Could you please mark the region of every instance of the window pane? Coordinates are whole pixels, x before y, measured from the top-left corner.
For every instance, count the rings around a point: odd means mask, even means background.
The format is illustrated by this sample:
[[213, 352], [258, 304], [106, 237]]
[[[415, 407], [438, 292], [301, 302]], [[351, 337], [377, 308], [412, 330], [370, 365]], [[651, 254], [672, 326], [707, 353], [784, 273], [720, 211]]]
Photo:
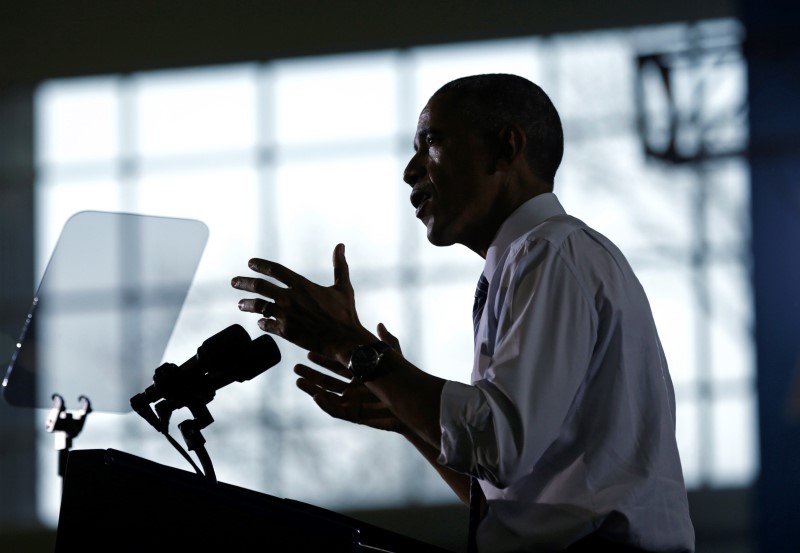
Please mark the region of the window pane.
[[397, 128], [397, 86], [393, 54], [363, 54], [321, 58], [299, 61], [276, 62], [273, 67], [275, 78], [275, 101], [279, 107], [276, 111], [276, 139], [283, 145], [308, 144], [354, 140], [363, 141], [382, 136], [393, 136]]
[[472, 281], [457, 283], [441, 283], [425, 286], [421, 291], [419, 299], [421, 306], [420, 318], [421, 322], [421, 339], [424, 344], [422, 366], [425, 371], [440, 377], [470, 384], [473, 365], [473, 348], [472, 304], [479, 271]]
[[87, 162], [108, 159], [118, 155], [119, 145], [119, 96], [116, 76], [49, 81], [38, 88], [36, 95], [36, 161], [38, 165]]
[[613, 32], [598, 32], [574, 36], [565, 35], [554, 39], [550, 52], [559, 68], [557, 84], [552, 85], [555, 95], [554, 102], [568, 120], [575, 119], [593, 118], [603, 122], [612, 117], [634, 117], [635, 103], [633, 96], [634, 60], [626, 34]]
[[750, 296], [750, 281], [746, 266], [734, 262], [716, 265], [710, 272], [710, 291], [712, 299], [713, 318], [710, 329], [712, 342], [710, 348], [714, 355], [712, 367], [712, 373], [715, 380], [749, 382], [753, 377], [753, 368], [755, 364], [755, 353], [752, 346], [753, 334], [751, 315], [753, 311]]
[[713, 465], [709, 471], [712, 483], [718, 486], [734, 485], [753, 480], [758, 462], [756, 401], [752, 394], [742, 395], [715, 400], [713, 407]]
[[[705, 180], [708, 194], [708, 220], [706, 226], [710, 243], [718, 247], [723, 254], [738, 256], [750, 255], [746, 246], [750, 237], [749, 185], [749, 172], [744, 161], [738, 159], [734, 159], [713, 164], [713, 174]], [[746, 260], [738, 259], [738, 263]]]
[[247, 261], [258, 254], [256, 247], [260, 231], [258, 178], [255, 168], [245, 166], [234, 169], [209, 169], [197, 172], [187, 166], [183, 171], [174, 173], [144, 173], [138, 182], [135, 207], [136, 211], [151, 215], [191, 218], [203, 221], [209, 228], [209, 240], [198, 270], [196, 279], [202, 281], [214, 281], [220, 292], [228, 292], [230, 278], [247, 269]]
[[331, 253], [338, 242], [345, 243], [351, 263], [364, 269], [395, 266], [399, 260], [399, 230], [396, 188], [404, 185], [399, 182], [394, 157], [388, 154], [362, 157], [356, 155], [342, 156], [335, 159], [307, 159], [301, 162], [284, 163], [278, 167], [276, 177], [277, 228], [282, 231], [279, 236], [280, 261], [296, 271], [308, 274], [332, 275]]
[[[406, 456], [402, 454], [407, 445], [399, 435], [387, 432], [377, 433], [365, 427], [353, 427], [344, 423], [334, 421], [322, 427], [310, 428], [287, 435], [285, 454], [281, 468], [281, 477], [287, 488], [292, 490], [292, 498], [329, 508], [342, 509], [371, 505], [378, 507], [396, 504], [397, 498], [403, 494], [407, 481], [404, 477], [403, 466]], [[365, 468], [364, 464], [353, 460], [369, 459], [376, 469]]]
[[592, 130], [596, 138], [565, 138], [565, 157], [556, 179], [555, 190], [567, 210], [611, 239], [631, 259], [635, 253], [641, 253], [652, 259], [660, 255], [684, 255], [696, 234], [691, 226], [692, 202], [692, 187], [697, 185], [694, 175], [680, 170], [655, 171], [646, 164], [636, 137], [629, 130], [618, 129], [609, 134], [600, 126]]
[[638, 275], [648, 297], [676, 391], [676, 396], [697, 384], [697, 321], [693, 304], [694, 300], [689, 273], [685, 268], [678, 267], [668, 270], [639, 270]]
[[192, 69], [144, 74], [136, 78], [135, 88], [138, 113], [136, 141], [136, 151], [143, 156], [162, 156], [234, 151], [243, 148], [249, 148], [255, 143], [256, 133], [255, 109], [256, 95], [254, 66], [232, 66], [213, 69]]

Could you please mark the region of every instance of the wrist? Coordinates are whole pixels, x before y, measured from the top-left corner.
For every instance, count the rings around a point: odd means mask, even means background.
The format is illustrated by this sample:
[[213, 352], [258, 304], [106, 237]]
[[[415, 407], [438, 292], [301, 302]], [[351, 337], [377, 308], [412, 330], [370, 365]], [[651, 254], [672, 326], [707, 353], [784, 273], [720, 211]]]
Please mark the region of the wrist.
[[352, 350], [347, 365], [354, 378], [362, 382], [367, 382], [379, 376], [385, 366], [384, 356], [393, 348], [386, 343], [380, 340], [374, 339], [367, 343], [360, 344]]
[[361, 329], [361, 331], [355, 331], [339, 337], [334, 340], [325, 355], [337, 361], [345, 367], [348, 367], [354, 350], [360, 346], [366, 344], [372, 344], [380, 339], [365, 329]]

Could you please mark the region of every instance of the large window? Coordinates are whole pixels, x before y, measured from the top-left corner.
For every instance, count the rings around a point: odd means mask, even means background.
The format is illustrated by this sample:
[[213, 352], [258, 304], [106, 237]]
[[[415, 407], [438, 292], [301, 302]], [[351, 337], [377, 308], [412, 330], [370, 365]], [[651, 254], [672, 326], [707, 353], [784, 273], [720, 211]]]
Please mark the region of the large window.
[[[164, 358], [178, 364], [192, 355], [201, 341], [234, 322], [259, 335], [254, 318], [236, 310], [240, 294], [228, 286], [232, 276], [247, 273], [247, 260], [254, 256], [275, 259], [323, 284], [332, 282], [331, 253], [336, 243], [345, 242], [362, 322], [371, 327], [382, 321], [399, 338], [407, 358], [440, 377], [467, 381], [472, 363], [471, 296], [483, 261], [462, 247], [433, 248], [413, 213], [401, 175], [409, 156], [417, 117], [431, 93], [451, 78], [482, 72], [512, 72], [528, 77], [547, 90], [565, 121], [566, 151], [555, 189], [567, 210], [610, 237], [628, 257], [649, 295], [675, 384], [678, 404], [678, 442], [689, 487], [743, 485], [752, 481], [757, 471], [752, 314], [748, 256], [748, 167], [744, 158], [734, 156], [678, 165], [647, 159], [637, 127], [636, 58], [642, 48], [665, 48], [688, 33], [685, 25], [467, 44], [260, 63], [50, 81], [37, 92], [37, 260], [41, 275], [63, 224], [74, 212], [92, 209], [201, 219], [210, 229], [209, 242]], [[209, 407], [216, 422], [203, 432], [220, 481], [336, 509], [453, 501], [449, 490], [403, 439], [325, 417], [294, 384], [293, 364], [306, 361], [302, 352], [279, 340], [284, 361], [253, 381], [223, 388]], [[121, 449], [164, 464], [191, 469], [169, 444], [138, 416], [92, 413], [73, 447]], [[59, 492], [51, 434], [40, 435], [42, 513], [45, 520], [56, 520]], [[741, 61], [729, 71], [725, 94], [712, 96], [711, 105], [746, 95]]]

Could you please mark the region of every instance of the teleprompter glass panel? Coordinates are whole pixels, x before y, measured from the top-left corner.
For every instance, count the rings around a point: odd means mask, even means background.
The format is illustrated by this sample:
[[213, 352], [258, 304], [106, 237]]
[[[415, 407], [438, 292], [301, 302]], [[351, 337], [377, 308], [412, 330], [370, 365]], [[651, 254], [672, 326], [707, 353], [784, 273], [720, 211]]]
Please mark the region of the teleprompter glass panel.
[[123, 412], [130, 410], [129, 398], [146, 386], [163, 354], [193, 278], [208, 237], [207, 227], [201, 221], [118, 213], [86, 211], [77, 213], [67, 221], [39, 286], [3, 383], [5, 399], [11, 404], [26, 407], [50, 407], [55, 394], [62, 396], [66, 404], [77, 402], [82, 395], [88, 398], [95, 411]]

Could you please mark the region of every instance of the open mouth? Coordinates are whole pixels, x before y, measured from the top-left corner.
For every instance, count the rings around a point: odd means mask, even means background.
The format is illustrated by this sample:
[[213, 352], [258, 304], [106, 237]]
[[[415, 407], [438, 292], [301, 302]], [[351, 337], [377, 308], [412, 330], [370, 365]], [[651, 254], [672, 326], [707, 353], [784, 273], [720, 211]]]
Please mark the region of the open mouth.
[[419, 214], [420, 209], [431, 197], [430, 193], [420, 189], [414, 189], [411, 193], [410, 198], [411, 204], [417, 211]]

